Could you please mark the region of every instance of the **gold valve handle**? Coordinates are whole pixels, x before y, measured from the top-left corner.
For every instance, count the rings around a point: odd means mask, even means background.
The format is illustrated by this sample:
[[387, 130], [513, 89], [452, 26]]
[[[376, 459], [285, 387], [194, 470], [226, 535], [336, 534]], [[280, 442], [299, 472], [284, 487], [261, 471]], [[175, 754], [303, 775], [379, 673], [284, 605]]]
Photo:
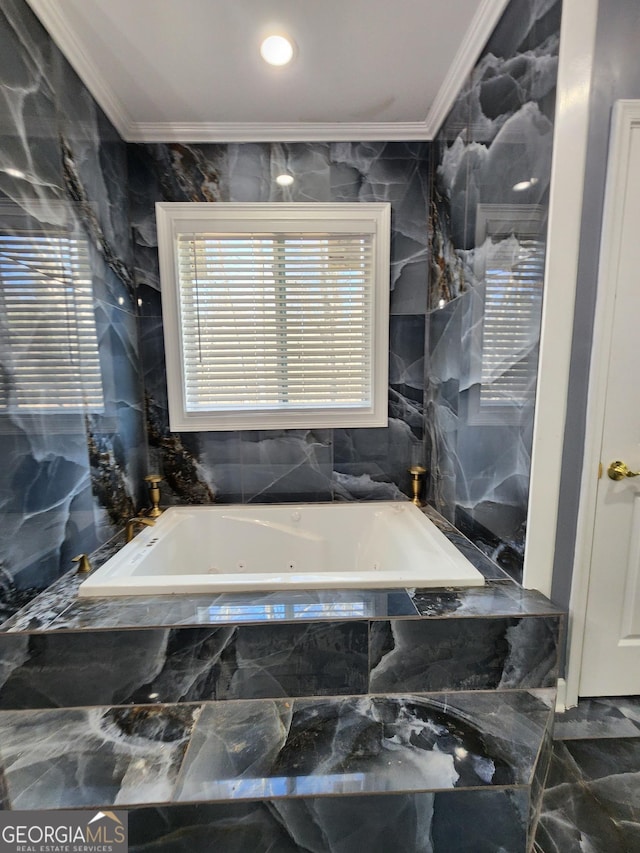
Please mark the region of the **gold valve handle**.
[[422, 490], [422, 482], [424, 475], [426, 472], [426, 468], [420, 465], [412, 465], [408, 470], [411, 476], [412, 483], [412, 494], [413, 492], [412, 502], [419, 507], [424, 506], [420, 498], [420, 494]]
[[152, 506], [147, 515], [152, 518], [157, 518], [163, 513], [159, 506], [160, 498], [160, 491], [159, 484], [163, 478], [157, 474], [150, 474], [144, 478], [147, 483], [149, 490], [149, 494]]
[[640, 472], [631, 471], [623, 461], [617, 460], [610, 464], [607, 470], [608, 477], [614, 481], [618, 481], [627, 478], [632, 478], [640, 475]]
[[92, 567], [89, 560], [88, 555], [84, 553], [72, 558], [72, 562], [80, 564], [78, 566], [77, 572], [81, 574], [85, 574], [92, 571]]

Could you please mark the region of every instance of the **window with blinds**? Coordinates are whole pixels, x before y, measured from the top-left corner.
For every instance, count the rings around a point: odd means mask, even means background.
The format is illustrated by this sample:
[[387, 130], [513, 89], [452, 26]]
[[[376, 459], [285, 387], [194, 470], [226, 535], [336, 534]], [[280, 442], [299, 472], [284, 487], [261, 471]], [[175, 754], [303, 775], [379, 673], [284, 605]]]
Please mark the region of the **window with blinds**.
[[479, 204], [476, 209], [474, 276], [483, 285], [477, 289], [482, 298], [475, 301], [473, 324], [480, 334], [474, 335], [469, 360], [469, 391], [467, 405], [467, 417], [470, 424], [492, 424], [519, 423], [521, 406], [533, 400], [536, 384], [544, 275], [546, 212], [543, 206], [532, 204]]
[[[304, 205], [166, 204], [157, 206], [171, 427], [176, 430], [379, 425], [386, 422], [387, 395], [388, 253], [388, 205]], [[384, 347], [384, 359], [377, 348]]]
[[501, 405], [505, 403], [523, 403], [530, 397], [537, 372], [539, 332], [540, 328], [545, 256], [545, 245], [541, 240], [528, 238], [516, 239], [513, 235], [494, 244], [485, 278], [485, 289], [480, 400], [481, 406]]
[[0, 385], [0, 410], [23, 414], [89, 411], [98, 413], [105, 410], [99, 357], [88, 246], [84, 241], [66, 233], [56, 234], [18, 233], [0, 235], [0, 295], [3, 331], [9, 353], [9, 365]]

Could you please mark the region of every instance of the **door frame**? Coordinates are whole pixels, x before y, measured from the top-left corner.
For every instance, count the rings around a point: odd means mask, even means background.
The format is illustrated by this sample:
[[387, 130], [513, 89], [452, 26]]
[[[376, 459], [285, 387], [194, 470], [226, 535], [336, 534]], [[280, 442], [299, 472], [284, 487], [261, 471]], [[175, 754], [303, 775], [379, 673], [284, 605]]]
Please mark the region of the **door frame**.
[[538, 589], [547, 596], [551, 595], [552, 587], [565, 425], [572, 346], [572, 334], [577, 284], [590, 104], [599, 0], [563, 0], [561, 23], [549, 206], [549, 215], [541, 326], [541, 334], [535, 407], [523, 580], [524, 587]]
[[586, 612], [591, 571], [591, 562], [596, 514], [596, 502], [599, 479], [602, 474], [599, 468], [606, 406], [607, 381], [609, 372], [609, 354], [614, 332], [614, 311], [616, 298], [617, 266], [621, 243], [621, 226], [625, 201], [624, 196], [626, 169], [633, 130], [640, 128], [640, 100], [620, 100], [615, 103], [612, 116], [604, 205], [594, 328], [589, 377], [582, 474], [572, 581], [568, 638], [565, 704], [568, 708], [577, 703], [580, 679], [583, 662], [583, 649], [586, 626]]

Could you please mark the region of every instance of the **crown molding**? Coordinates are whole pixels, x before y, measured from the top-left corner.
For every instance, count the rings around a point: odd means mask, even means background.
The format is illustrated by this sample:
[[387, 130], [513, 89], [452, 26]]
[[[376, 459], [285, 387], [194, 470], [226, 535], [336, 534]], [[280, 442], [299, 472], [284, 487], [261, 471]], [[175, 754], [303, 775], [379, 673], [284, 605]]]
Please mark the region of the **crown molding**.
[[466, 82], [510, 0], [483, 0], [476, 12], [461, 44], [450, 66], [442, 85], [432, 103], [425, 121], [426, 138], [433, 139], [439, 131], [456, 99]]
[[122, 138], [126, 140], [135, 124], [111, 88], [106, 82], [103, 74], [83, 48], [72, 30], [68, 27], [65, 17], [61, 11], [61, 4], [55, 0], [26, 0], [30, 7], [81, 79]]
[[289, 142], [390, 141], [431, 140], [435, 137], [507, 5], [510, 0], [482, 0], [424, 121], [388, 122], [323, 122], [301, 123], [229, 122], [138, 122], [134, 121], [67, 24], [58, 0], [26, 0], [124, 140], [128, 142], [188, 142], [195, 143], [218, 142]]
[[425, 121], [413, 122], [346, 122], [280, 123], [246, 122], [133, 123], [126, 141], [132, 142], [189, 142], [193, 143], [220, 142], [323, 142], [356, 141], [429, 140]]

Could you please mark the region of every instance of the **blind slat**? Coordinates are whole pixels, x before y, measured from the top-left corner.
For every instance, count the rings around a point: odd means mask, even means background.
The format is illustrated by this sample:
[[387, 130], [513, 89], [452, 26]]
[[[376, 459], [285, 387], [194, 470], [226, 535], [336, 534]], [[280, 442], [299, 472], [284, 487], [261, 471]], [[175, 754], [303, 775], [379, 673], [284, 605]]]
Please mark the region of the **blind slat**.
[[372, 361], [371, 327], [373, 314], [373, 243], [371, 234], [301, 235], [296, 234], [224, 235], [190, 233], [178, 235], [177, 243], [185, 386], [188, 410], [312, 405], [368, 405], [371, 397]]
[[491, 262], [486, 271], [480, 395], [481, 404], [502, 404], [506, 401], [520, 403], [526, 400], [537, 370], [537, 350], [528, 351], [535, 343], [540, 320], [544, 266], [544, 242], [531, 239], [520, 239], [516, 250], [511, 237], [504, 249], [497, 243], [492, 248]]
[[0, 408], [18, 412], [52, 411], [104, 411], [104, 405], [94, 310], [88, 247], [85, 243], [63, 234], [53, 237], [30, 233], [23, 235], [0, 235], [0, 295], [11, 355], [7, 382], [0, 387]]

